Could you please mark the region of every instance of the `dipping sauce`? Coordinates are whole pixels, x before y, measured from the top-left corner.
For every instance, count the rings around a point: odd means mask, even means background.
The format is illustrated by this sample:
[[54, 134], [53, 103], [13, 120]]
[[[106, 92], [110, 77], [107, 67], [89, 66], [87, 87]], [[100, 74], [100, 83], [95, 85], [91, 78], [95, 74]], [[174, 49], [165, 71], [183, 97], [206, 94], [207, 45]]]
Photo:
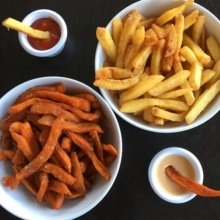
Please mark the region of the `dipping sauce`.
[[168, 178], [165, 173], [165, 168], [170, 165], [174, 166], [175, 169], [185, 176], [191, 179], [191, 180], [195, 180], [195, 171], [191, 163], [185, 157], [175, 154], [173, 155], [169, 155], [165, 157], [159, 161], [155, 172], [158, 183], [163, 190], [170, 194], [178, 196], [178, 195], [182, 195], [189, 192], [186, 191], [186, 190]]
[[60, 27], [52, 18], [48, 17], [49, 18], [41, 18], [35, 21], [31, 26], [32, 27], [35, 29], [41, 30], [44, 31], [49, 31], [51, 36], [51, 37], [47, 39], [42, 39], [44, 40], [33, 38], [28, 36], [28, 40], [31, 46], [36, 49], [39, 50], [46, 50], [51, 48], [56, 45], [59, 40], [61, 35], [61, 31]]

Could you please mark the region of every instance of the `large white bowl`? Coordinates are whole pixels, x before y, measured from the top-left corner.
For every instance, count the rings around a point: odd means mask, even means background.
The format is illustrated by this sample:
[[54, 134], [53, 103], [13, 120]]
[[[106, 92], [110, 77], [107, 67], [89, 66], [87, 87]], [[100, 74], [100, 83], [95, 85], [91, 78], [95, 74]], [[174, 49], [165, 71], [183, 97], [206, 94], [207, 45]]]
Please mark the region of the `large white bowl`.
[[[172, 123], [162, 126], [153, 125], [146, 122], [140, 118], [131, 114], [126, 114], [119, 111], [119, 107], [117, 98], [112, 95], [108, 90], [100, 88], [100, 90], [103, 96], [111, 106], [115, 113], [129, 123], [139, 128], [150, 131], [154, 132], [163, 133], [170, 133], [179, 132], [191, 129], [198, 126], [202, 124], [208, 120], [212, 117], [219, 111], [220, 107], [220, 97], [218, 96], [208, 107], [192, 124], [188, 125], [184, 122], [185, 123]], [[145, 16], [151, 18], [159, 15], [167, 10], [179, 5], [185, 1], [179, 0], [176, 1], [172, 0], [143, 0], [132, 4], [127, 7], [118, 13], [114, 18], [122, 18], [130, 11], [134, 9], [138, 10]], [[192, 9], [199, 9], [200, 13], [206, 16], [206, 28], [209, 33], [215, 36], [215, 37], [220, 43], [220, 35], [217, 33], [220, 33], [220, 21], [210, 12], [199, 4], [194, 3]], [[106, 57], [104, 52], [99, 43], [97, 46], [95, 57], [95, 72], [102, 67]], [[111, 20], [107, 26], [108, 29], [111, 29]]]
[[[3, 186], [2, 182], [0, 181], [0, 202], [1, 206], [17, 217], [28, 220], [47, 220], [51, 219], [56, 220], [68, 220], [76, 218], [84, 214], [96, 206], [101, 201], [111, 188], [115, 180], [119, 170], [122, 154], [122, 142], [120, 128], [113, 112], [109, 106], [99, 94], [87, 85], [75, 80], [62, 77], [42, 77], [44, 78], [39, 78], [28, 81], [17, 86], [4, 95], [0, 100], [0, 121], [6, 114], [7, 110], [15, 101], [18, 96], [25, 91], [33, 86], [48, 85], [60, 82], [64, 83], [69, 92], [88, 92], [93, 94], [97, 98], [99, 102], [106, 121], [105, 126], [106, 137], [105, 142], [110, 143], [117, 147], [119, 154], [117, 158], [109, 168], [111, 174], [111, 178], [108, 182], [99, 177], [91, 190], [86, 194], [85, 198], [65, 201], [61, 209], [59, 210], [53, 210], [45, 203], [37, 204], [35, 197], [21, 185], [16, 189], [12, 191], [9, 189]], [[10, 163], [6, 161], [0, 161], [0, 180], [5, 176], [12, 175], [13, 173]]]

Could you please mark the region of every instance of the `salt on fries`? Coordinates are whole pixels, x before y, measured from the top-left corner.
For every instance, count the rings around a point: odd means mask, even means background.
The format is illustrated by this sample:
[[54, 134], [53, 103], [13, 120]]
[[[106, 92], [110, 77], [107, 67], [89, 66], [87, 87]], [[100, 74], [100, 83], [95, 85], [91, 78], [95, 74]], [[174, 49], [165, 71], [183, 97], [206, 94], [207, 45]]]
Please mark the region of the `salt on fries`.
[[95, 181], [95, 176], [98, 172], [105, 180], [110, 180], [110, 174], [107, 168], [116, 158], [118, 153], [114, 146], [110, 144], [103, 144], [101, 138], [103, 130], [100, 124], [102, 116], [100, 106], [96, 98], [91, 94], [87, 93], [73, 94], [69, 95], [65, 94], [65, 89], [64, 84], [60, 83], [56, 85], [37, 87], [32, 88], [23, 93], [17, 100], [15, 104], [8, 109], [8, 114], [1, 122], [1, 128], [2, 132], [1, 143], [0, 160], [9, 160], [12, 164], [15, 174], [14, 176], [7, 176], [3, 178], [3, 184], [8, 187], [14, 189], [21, 183], [36, 197], [38, 202], [45, 201], [54, 209], [60, 209], [65, 198], [71, 199], [83, 197]]
[[[220, 47], [214, 36], [206, 36], [205, 31], [205, 16], [200, 14], [198, 10], [193, 10], [188, 12], [194, 1], [188, 0], [182, 4], [165, 12], [158, 17], [150, 18], [144, 17], [141, 13], [136, 10], [131, 11], [123, 19], [117, 18], [113, 20], [112, 27], [112, 36], [109, 30], [102, 28], [107, 34], [109, 40], [105, 43], [106, 37], [98, 38], [107, 56], [106, 60], [105, 67], [97, 71], [94, 85], [111, 90], [119, 90], [113, 94], [118, 97], [120, 111], [124, 113], [132, 113], [136, 115], [142, 115], [145, 121], [159, 125], [172, 121], [185, 122], [189, 124], [193, 123], [200, 114], [205, 110], [208, 105], [220, 92]], [[114, 50], [116, 61], [109, 55]]]

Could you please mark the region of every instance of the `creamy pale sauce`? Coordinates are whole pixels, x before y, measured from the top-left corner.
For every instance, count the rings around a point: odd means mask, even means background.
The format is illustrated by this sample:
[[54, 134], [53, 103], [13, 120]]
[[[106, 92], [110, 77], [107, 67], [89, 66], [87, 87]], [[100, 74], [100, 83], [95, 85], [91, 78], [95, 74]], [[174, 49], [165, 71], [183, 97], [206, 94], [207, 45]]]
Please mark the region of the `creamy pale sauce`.
[[175, 166], [173, 167], [183, 175], [191, 179], [191, 180], [195, 180], [195, 171], [191, 163], [185, 157], [175, 154], [174, 155], [170, 155], [165, 157], [159, 161], [158, 165], [156, 169], [156, 177], [161, 188], [168, 193], [174, 195], [181, 195], [187, 193], [187, 191], [171, 180], [166, 176], [165, 172], [165, 168], [170, 165]]

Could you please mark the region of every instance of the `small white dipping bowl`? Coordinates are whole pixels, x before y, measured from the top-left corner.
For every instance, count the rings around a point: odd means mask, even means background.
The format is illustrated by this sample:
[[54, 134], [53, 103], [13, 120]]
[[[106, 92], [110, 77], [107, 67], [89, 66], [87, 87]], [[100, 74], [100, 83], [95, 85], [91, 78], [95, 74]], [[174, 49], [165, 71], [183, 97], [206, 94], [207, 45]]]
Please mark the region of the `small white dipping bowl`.
[[164, 158], [171, 155], [179, 155], [185, 158], [191, 163], [193, 168], [194, 168], [195, 174], [195, 181], [201, 184], [203, 183], [203, 170], [201, 165], [199, 161], [195, 156], [195, 155], [185, 149], [177, 147], [170, 147], [162, 150], [155, 155], [151, 161], [149, 167], [148, 172], [148, 176], [150, 184], [154, 192], [162, 199], [168, 202], [173, 203], [183, 203], [188, 201], [192, 199], [197, 195], [191, 192], [179, 195], [173, 195], [163, 190], [156, 176], [156, 172], [158, 167], [158, 165], [162, 160]]
[[[100, 90], [103, 96], [107, 101], [116, 114], [129, 123], [139, 128], [149, 131], [161, 133], [172, 133], [179, 132], [191, 129], [200, 125], [207, 121], [211, 118], [219, 111], [220, 107], [220, 96], [216, 97], [214, 101], [208, 105], [208, 106], [205, 110], [192, 124], [188, 125], [185, 122], [181, 123], [176, 122], [174, 123], [168, 123], [162, 126], [159, 126], [148, 123], [141, 118], [136, 116], [132, 114], [128, 114], [120, 112], [118, 103], [118, 99], [109, 91], [101, 88]], [[118, 13], [114, 18], [123, 18], [126, 14], [132, 10], [136, 9], [140, 11], [143, 15], [149, 18], [155, 17], [160, 15], [167, 10], [177, 6], [185, 1], [178, 0], [174, 1], [175, 0], [143, 0], [132, 4], [127, 7]], [[220, 35], [217, 33], [220, 33], [220, 21], [210, 12], [207, 9], [196, 3], [193, 3], [192, 9], [199, 9], [200, 13], [206, 16], [206, 28], [207, 32], [211, 34], [220, 42]], [[99, 68], [103, 67], [103, 64], [106, 58], [105, 53], [100, 44], [98, 43], [95, 55], [95, 72], [97, 72]], [[111, 30], [112, 21], [111, 20], [107, 26], [107, 29]]]
[[38, 50], [32, 47], [29, 42], [26, 34], [19, 32], [18, 35], [19, 41], [24, 50], [30, 54], [39, 57], [52, 57], [59, 54], [63, 49], [65, 45], [67, 37], [67, 33], [68, 33], [66, 24], [62, 17], [57, 13], [51, 10], [45, 9], [41, 9], [32, 12], [25, 17], [22, 22], [23, 23], [30, 26], [37, 20], [41, 18], [47, 18], [49, 17], [53, 19], [60, 27], [61, 31], [61, 35], [59, 40], [56, 45], [55, 44], [52, 48], [45, 50]]
[[[14, 215], [22, 219], [29, 220], [69, 220], [74, 219], [84, 214], [93, 208], [101, 201], [111, 188], [115, 180], [119, 170], [122, 154], [122, 139], [119, 125], [113, 112], [109, 106], [101, 96], [94, 90], [88, 86], [78, 81], [72, 79], [61, 77], [44, 77], [31, 80], [23, 83], [17, 86], [4, 95], [0, 100], [0, 120], [7, 114], [7, 110], [15, 101], [18, 96], [28, 89], [37, 86], [54, 84], [60, 82], [64, 83], [69, 93], [73, 93], [88, 92], [94, 95], [98, 100], [101, 105], [101, 109], [104, 116], [104, 123], [105, 129], [104, 142], [113, 144], [117, 148], [119, 155], [113, 163], [108, 168], [112, 178], [108, 181], [103, 180], [103, 178], [98, 175], [96, 181], [91, 190], [87, 193], [85, 197], [73, 200], [66, 200], [60, 210], [52, 210], [45, 202], [37, 203], [36, 198], [20, 184], [16, 189], [12, 191], [4, 186], [3, 187], [2, 181], [0, 181], [0, 205]], [[5, 176], [13, 175], [12, 166], [8, 161], [0, 161], [0, 180]]]

